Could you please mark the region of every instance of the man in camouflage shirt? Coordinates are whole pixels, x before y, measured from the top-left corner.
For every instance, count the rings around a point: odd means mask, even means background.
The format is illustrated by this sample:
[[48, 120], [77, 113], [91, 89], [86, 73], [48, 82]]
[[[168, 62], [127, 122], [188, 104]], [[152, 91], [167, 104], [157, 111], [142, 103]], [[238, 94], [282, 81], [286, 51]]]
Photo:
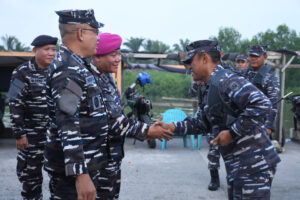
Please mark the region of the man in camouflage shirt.
[[[101, 33], [99, 37], [97, 52], [93, 57], [92, 66], [99, 78], [99, 84], [103, 90], [104, 102], [106, 105], [108, 113], [109, 126], [108, 145], [108, 163], [100, 172], [100, 176], [102, 180], [101, 185], [101, 195], [108, 200], [114, 200], [119, 198], [121, 179], [121, 162], [124, 155], [124, 151], [123, 147], [124, 143], [124, 138], [126, 135], [135, 136], [140, 134], [147, 135], [147, 131], [150, 140], [149, 133], [157, 127], [148, 125], [139, 121], [133, 120], [124, 115], [120, 94], [111, 73], [116, 73], [121, 60], [121, 56], [120, 47], [122, 42], [122, 38], [119, 35], [107, 33]], [[167, 133], [165, 138], [170, 139]]]
[[56, 54], [56, 48], [57, 38], [45, 35], [40, 35], [33, 40], [32, 44], [34, 47], [35, 57], [15, 69], [12, 74], [10, 89], [8, 93], [10, 110], [11, 124], [13, 135], [16, 139], [16, 145], [18, 150], [19, 150], [17, 158], [17, 175], [22, 185], [22, 190], [21, 194], [24, 199], [42, 199], [42, 186], [43, 178], [42, 173], [44, 146], [46, 141], [46, 132], [47, 128], [48, 112], [46, 100], [46, 76], [51, 63]]
[[[108, 133], [109, 129], [118, 129], [113, 132], [116, 136], [124, 134], [128, 128], [128, 123], [119, 128], [117, 120], [115, 127], [110, 127], [108, 107], [105, 102], [107, 101], [97, 73], [96, 68], [91, 66], [89, 58], [95, 54], [98, 40], [98, 29], [103, 25], [96, 21], [93, 10], [64, 10], [55, 12], [59, 15], [59, 26], [63, 44], [60, 46], [60, 50], [50, 67], [50, 70], [47, 82], [47, 97], [49, 110], [50, 126], [45, 151], [45, 169], [48, 173], [50, 177], [50, 184], [51, 199], [83, 199], [87, 200], [102, 199], [108, 199], [103, 194], [103, 182], [108, 181], [102, 175], [102, 169], [107, 166], [108, 158]], [[140, 125], [137, 130], [127, 133], [143, 141], [146, 137], [161, 137], [169, 132], [158, 126], [152, 127]]]
[[204, 115], [194, 118], [188, 117], [184, 121], [167, 124], [160, 122], [157, 123], [168, 128], [173, 132], [185, 134], [197, 134], [203, 132], [211, 132], [215, 137], [210, 143], [217, 146], [224, 160], [227, 173], [228, 191], [228, 199], [270, 199], [270, 191], [277, 164], [280, 160], [268, 136], [264, 122], [265, 117], [271, 108], [271, 102], [265, 95], [246, 79], [237, 75], [230, 70], [226, 70], [222, 66], [218, 65], [220, 58], [217, 48], [218, 41], [200, 40], [187, 45], [188, 55], [183, 61], [191, 66], [192, 74], [194, 81], [200, 80], [206, 83], [206, 89], [203, 96], [204, 105], [203, 109]]
[[275, 127], [276, 117], [278, 109], [278, 101], [280, 97], [279, 90], [279, 82], [278, 78], [271, 70], [269, 66], [265, 65], [265, 61], [267, 58], [267, 47], [260, 45], [253, 45], [249, 47], [249, 61], [250, 65], [244, 72], [243, 70], [243, 75], [259, 89], [269, 98], [272, 104], [272, 108], [266, 117], [265, 125], [267, 129], [267, 131], [270, 136], [275, 131]]

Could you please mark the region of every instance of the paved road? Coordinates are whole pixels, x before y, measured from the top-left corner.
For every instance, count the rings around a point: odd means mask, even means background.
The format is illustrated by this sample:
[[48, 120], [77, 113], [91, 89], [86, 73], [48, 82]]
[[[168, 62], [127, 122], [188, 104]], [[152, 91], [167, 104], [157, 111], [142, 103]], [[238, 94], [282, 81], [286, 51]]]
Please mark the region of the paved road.
[[[209, 179], [206, 156], [207, 152], [207, 145], [204, 137], [202, 143], [202, 147], [200, 151], [196, 150], [191, 150], [191, 147], [183, 148], [183, 142], [181, 138], [176, 138], [168, 143], [166, 151], [161, 151], [159, 141], [157, 149], [148, 149], [146, 143], [138, 142], [132, 146], [133, 139], [127, 139], [125, 148], [126, 150], [126, 156], [122, 165], [122, 185], [121, 189], [120, 200], [203, 200], [207, 199], [222, 200], [227, 198], [225, 176], [224, 166], [221, 166], [220, 174], [221, 178], [221, 188], [215, 192], [208, 191], [207, 186]], [[282, 161], [278, 167], [278, 170], [273, 183], [272, 194], [272, 200], [295, 200], [300, 199], [300, 180], [299, 176], [300, 168], [300, 145], [292, 142], [288, 142], [284, 153], [280, 154]], [[20, 185], [15, 174], [16, 156], [17, 151], [15, 149], [13, 140], [8, 140], [0, 139], [0, 200], [15, 200], [20, 199]], [[44, 200], [49, 198], [48, 186], [47, 184], [49, 180], [45, 172], [44, 189]]]

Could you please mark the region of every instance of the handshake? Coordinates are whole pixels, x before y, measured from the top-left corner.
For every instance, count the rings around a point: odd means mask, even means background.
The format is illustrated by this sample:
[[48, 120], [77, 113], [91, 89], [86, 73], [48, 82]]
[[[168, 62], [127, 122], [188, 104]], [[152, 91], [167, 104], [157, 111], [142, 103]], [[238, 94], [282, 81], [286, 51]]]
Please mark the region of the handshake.
[[174, 134], [175, 129], [175, 125], [172, 123], [168, 123], [170, 124], [160, 121], [158, 121], [151, 125], [148, 131], [146, 139], [148, 140], [155, 139], [160, 139], [158, 140], [162, 141], [162, 139], [168, 140], [172, 139], [172, 137]]

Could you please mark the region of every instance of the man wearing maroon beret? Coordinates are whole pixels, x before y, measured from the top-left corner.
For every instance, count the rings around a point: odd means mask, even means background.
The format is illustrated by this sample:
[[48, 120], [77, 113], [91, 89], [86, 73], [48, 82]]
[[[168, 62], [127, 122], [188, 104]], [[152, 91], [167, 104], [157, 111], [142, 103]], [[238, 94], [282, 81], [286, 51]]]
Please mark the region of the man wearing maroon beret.
[[124, 143], [124, 137], [127, 135], [135, 136], [136, 135], [146, 135], [150, 139], [154, 132], [161, 136], [157, 137], [159, 140], [164, 135], [169, 139], [171, 139], [170, 132], [161, 128], [162, 127], [153, 125], [149, 127], [149, 125], [135, 120], [130, 119], [123, 113], [123, 109], [121, 103], [121, 97], [111, 73], [117, 72], [121, 57], [120, 47], [122, 42], [122, 38], [118, 34], [103, 33], [99, 35], [98, 46], [96, 55], [93, 56], [92, 67], [99, 77], [99, 81], [102, 89], [109, 119], [108, 149], [108, 163], [100, 172], [101, 179], [100, 183], [101, 193], [101, 199], [114, 200], [118, 199], [119, 197], [121, 178], [121, 162], [124, 155], [123, 145]]

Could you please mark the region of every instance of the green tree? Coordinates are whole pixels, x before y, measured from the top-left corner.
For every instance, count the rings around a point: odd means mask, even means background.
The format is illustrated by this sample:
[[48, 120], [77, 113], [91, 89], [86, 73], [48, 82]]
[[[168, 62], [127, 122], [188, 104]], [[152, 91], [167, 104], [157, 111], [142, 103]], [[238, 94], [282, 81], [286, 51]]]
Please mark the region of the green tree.
[[241, 50], [241, 35], [238, 31], [233, 28], [229, 27], [221, 27], [219, 30], [219, 32], [217, 37], [215, 36], [210, 37], [210, 39], [216, 40], [220, 43], [222, 51], [227, 52], [240, 52]]
[[295, 30], [291, 30], [287, 25], [283, 24], [277, 27], [276, 31], [273, 31], [269, 29], [265, 32], [261, 32], [254, 36], [251, 42], [252, 44], [256, 44], [267, 45], [269, 49], [274, 50], [283, 49], [283, 48], [291, 50], [299, 50], [300, 46], [300, 40]]
[[1, 38], [3, 45], [0, 46], [0, 50], [7, 51], [29, 51], [32, 49], [29, 47], [27, 47], [23, 44], [14, 36], [10, 36], [6, 35], [7, 36], [2, 36]]
[[174, 44], [173, 47], [174, 51], [177, 52], [186, 52], [186, 46], [191, 43], [189, 39], [184, 39], [186, 40], [180, 39], [179, 44]]
[[133, 37], [129, 37], [131, 38], [127, 39], [127, 41], [123, 43], [124, 47], [125, 45], [127, 49], [128, 50], [132, 52], [139, 52], [139, 51], [142, 46], [144, 40], [143, 38]]
[[166, 44], [163, 43], [163, 42], [156, 40], [151, 40], [149, 39], [144, 42], [146, 43], [143, 43], [143, 47], [146, 52], [157, 53], [169, 53], [170, 51], [170, 46]]

